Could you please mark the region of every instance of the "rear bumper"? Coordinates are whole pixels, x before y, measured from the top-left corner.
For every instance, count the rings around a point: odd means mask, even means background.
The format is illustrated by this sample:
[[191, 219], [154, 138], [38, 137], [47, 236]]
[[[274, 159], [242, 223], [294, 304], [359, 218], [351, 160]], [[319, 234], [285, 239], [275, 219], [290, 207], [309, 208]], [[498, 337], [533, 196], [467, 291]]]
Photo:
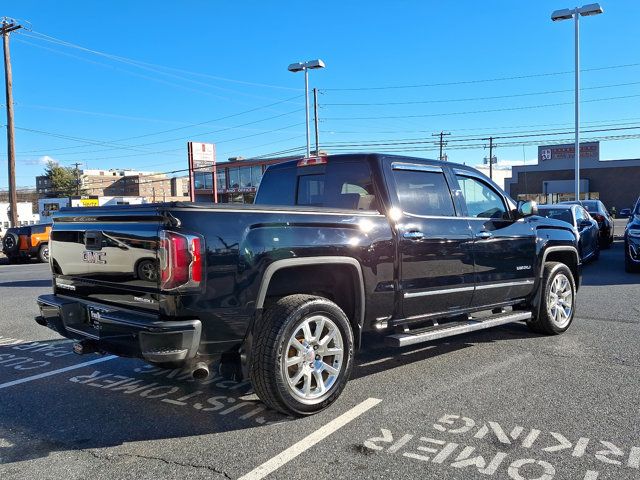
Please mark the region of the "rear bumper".
[[111, 307], [50, 294], [39, 296], [37, 301], [41, 314], [35, 322], [47, 326], [66, 338], [91, 342], [96, 349], [121, 356], [141, 358], [149, 362], [158, 363], [187, 361], [197, 355], [200, 342], [202, 327], [200, 320], [160, 321], [156, 316], [116, 309]]

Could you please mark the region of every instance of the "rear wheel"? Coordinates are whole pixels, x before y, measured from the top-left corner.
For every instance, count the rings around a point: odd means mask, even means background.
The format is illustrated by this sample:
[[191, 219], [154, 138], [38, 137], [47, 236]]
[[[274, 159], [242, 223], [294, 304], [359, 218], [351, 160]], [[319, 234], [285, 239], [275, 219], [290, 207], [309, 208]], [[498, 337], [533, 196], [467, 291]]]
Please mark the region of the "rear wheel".
[[266, 310], [255, 329], [249, 373], [255, 392], [266, 405], [283, 413], [300, 416], [313, 414], [329, 406], [338, 398], [345, 386], [352, 368], [353, 356], [353, 333], [348, 319], [342, 310], [334, 303], [325, 298], [308, 295], [291, 295], [280, 299]]
[[539, 333], [552, 334], [560, 334], [568, 329], [574, 317], [576, 291], [575, 282], [571, 271], [565, 264], [557, 262], [550, 262], [545, 264], [542, 285], [541, 302], [538, 315], [527, 323], [531, 330]]
[[158, 279], [158, 271], [155, 260], [146, 259], [139, 262], [136, 271], [137, 277], [142, 280], [150, 282], [156, 282]]
[[38, 258], [40, 262], [44, 263], [48, 263], [49, 261], [49, 249], [48, 244], [45, 244], [41, 245], [38, 251]]

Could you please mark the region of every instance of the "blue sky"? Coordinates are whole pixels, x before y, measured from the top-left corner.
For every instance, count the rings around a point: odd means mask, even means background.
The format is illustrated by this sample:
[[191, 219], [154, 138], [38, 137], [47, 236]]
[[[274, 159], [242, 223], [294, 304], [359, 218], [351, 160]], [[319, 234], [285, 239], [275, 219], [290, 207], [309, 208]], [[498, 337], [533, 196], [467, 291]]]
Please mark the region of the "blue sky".
[[[478, 165], [487, 154], [478, 138], [534, 132], [571, 132], [573, 119], [573, 73], [573, 57], [573, 22], [550, 22], [551, 10], [573, 6], [559, 1], [394, 1], [322, 2], [122, 1], [100, 2], [5, 0], [1, 14], [29, 22], [31, 30], [11, 35], [14, 88], [18, 186], [32, 186], [45, 158], [52, 158], [67, 166], [79, 162], [89, 168], [133, 168], [158, 171], [186, 169], [186, 141], [216, 142], [219, 161], [231, 156], [264, 155], [305, 146], [303, 76], [286, 71], [289, 62], [322, 57], [328, 68], [311, 72], [310, 84], [320, 89], [320, 143], [328, 151], [382, 150], [433, 158], [438, 156], [430, 134], [444, 130], [452, 133], [447, 151], [450, 160]], [[605, 14], [581, 20], [582, 69], [583, 130], [629, 128], [617, 131], [584, 133], [584, 137], [640, 134], [640, 107], [640, 44], [637, 33], [640, 16], [640, 2], [629, 0], [604, 1]], [[572, 137], [570, 133], [551, 136], [496, 140], [498, 160], [511, 163], [536, 158], [537, 146], [510, 144]], [[602, 141], [601, 158], [639, 158], [639, 139]], [[0, 136], [0, 188], [6, 188], [6, 135]], [[495, 81], [483, 80], [507, 77], [527, 77]]]

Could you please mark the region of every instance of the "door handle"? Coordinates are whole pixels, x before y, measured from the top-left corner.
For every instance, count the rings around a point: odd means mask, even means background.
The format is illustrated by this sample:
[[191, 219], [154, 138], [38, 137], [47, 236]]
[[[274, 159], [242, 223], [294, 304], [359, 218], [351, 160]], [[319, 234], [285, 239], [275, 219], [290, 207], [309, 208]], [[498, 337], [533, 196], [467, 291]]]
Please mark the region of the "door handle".
[[477, 233], [477, 238], [482, 239], [487, 239], [492, 237], [492, 233], [490, 232], [484, 231]]
[[406, 239], [417, 240], [422, 239], [425, 235], [421, 232], [416, 230], [411, 230], [413, 231], [408, 231], [403, 233], [402, 237]]

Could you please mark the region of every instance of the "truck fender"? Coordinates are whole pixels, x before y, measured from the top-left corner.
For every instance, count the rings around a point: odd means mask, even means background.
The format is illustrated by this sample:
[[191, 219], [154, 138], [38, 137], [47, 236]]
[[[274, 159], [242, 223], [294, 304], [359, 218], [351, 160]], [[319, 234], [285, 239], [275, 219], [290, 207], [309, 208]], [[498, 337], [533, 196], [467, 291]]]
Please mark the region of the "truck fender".
[[[273, 262], [266, 269], [261, 282], [256, 301], [256, 309], [262, 309], [264, 304], [271, 279], [276, 272], [284, 268], [288, 268], [300, 266], [337, 264], [348, 265], [354, 268], [357, 274], [357, 291], [359, 296], [357, 304], [356, 315], [359, 329], [361, 329], [364, 323], [365, 313], [365, 291], [362, 270], [360, 263], [355, 258], [336, 256], [322, 256], [318, 257], [281, 259]], [[356, 336], [361, 332], [354, 332]]]
[[[538, 286], [532, 302], [534, 309], [534, 315], [538, 316], [540, 312], [542, 289], [542, 280], [544, 273], [544, 267], [548, 254], [557, 251], [561, 251], [570, 252], [574, 254], [576, 258], [576, 264], [580, 266], [580, 260], [578, 251], [575, 247], [564, 245], [566, 246], [553, 246], [545, 248], [542, 255], [542, 259], [539, 270], [538, 277], [539, 277]], [[580, 278], [573, 279], [578, 286]]]

